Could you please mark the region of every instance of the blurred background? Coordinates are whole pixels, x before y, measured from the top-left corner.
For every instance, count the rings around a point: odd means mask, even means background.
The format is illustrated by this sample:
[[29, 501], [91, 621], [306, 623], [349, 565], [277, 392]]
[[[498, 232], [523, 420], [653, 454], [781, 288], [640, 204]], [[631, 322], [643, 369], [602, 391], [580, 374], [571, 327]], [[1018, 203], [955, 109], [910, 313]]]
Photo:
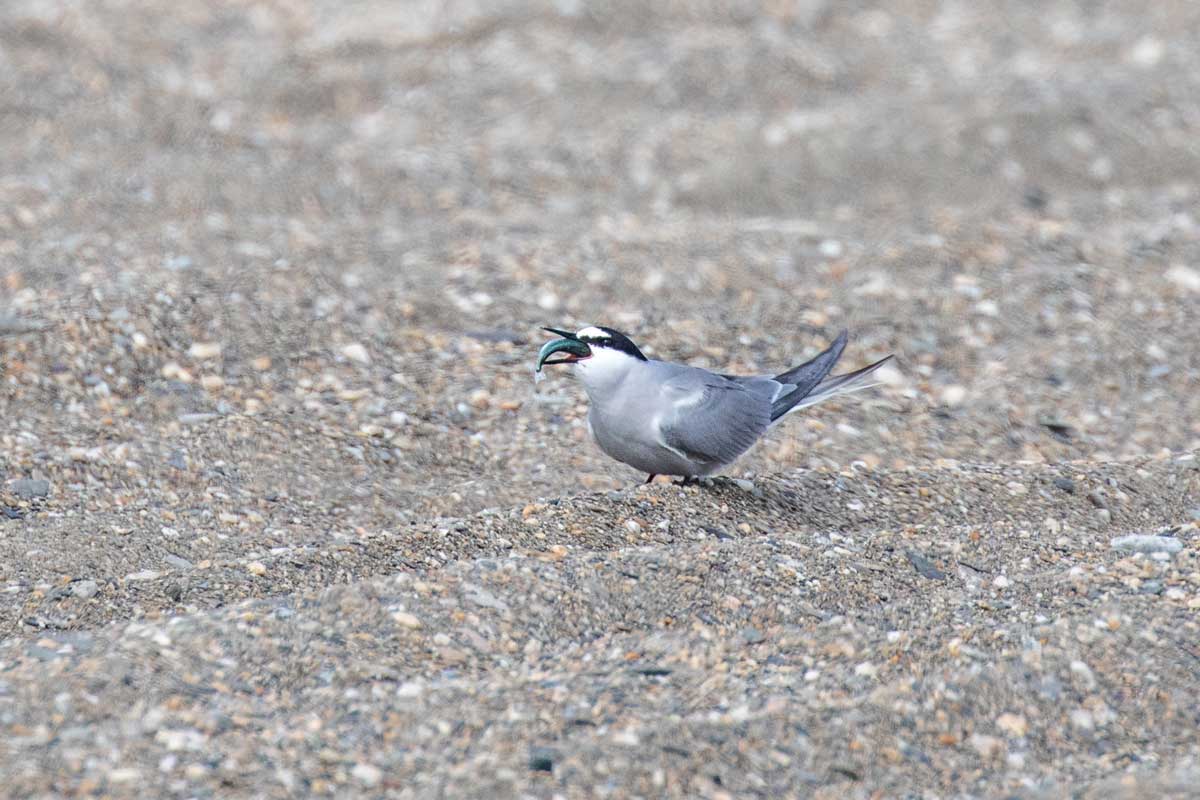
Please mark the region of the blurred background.
[[0, 10], [0, 467], [4, 480], [47, 480], [68, 506], [202, 505], [219, 496], [231, 515], [268, 497], [329, 510], [364, 509], [396, 521], [632, 484], [640, 478], [586, 442], [583, 393], [562, 375], [533, 389], [538, 326], [607, 323], [627, 332], [652, 355], [730, 371], [779, 371], [821, 349], [843, 326], [853, 332], [843, 369], [896, 353], [885, 387], [788, 421], [733, 472], [979, 461], [1115, 459], [1200, 448], [1200, 230], [1196, 216], [1200, 151], [1200, 4], [1177, 2], [719, 2], [160, 2], [8, 0]]

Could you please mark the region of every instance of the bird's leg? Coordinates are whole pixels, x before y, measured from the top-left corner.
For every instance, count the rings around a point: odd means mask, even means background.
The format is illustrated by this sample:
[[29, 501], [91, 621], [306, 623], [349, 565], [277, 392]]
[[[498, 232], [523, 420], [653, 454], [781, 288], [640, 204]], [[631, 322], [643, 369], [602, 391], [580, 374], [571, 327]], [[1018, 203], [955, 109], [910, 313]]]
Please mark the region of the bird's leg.
[[654, 481], [654, 480], [657, 476], [657, 474], [650, 474], [644, 483], [644, 484], [648, 484]]
[[682, 486], [686, 486], [698, 483], [700, 479], [696, 476], [681, 476], [681, 480], [676, 485]]

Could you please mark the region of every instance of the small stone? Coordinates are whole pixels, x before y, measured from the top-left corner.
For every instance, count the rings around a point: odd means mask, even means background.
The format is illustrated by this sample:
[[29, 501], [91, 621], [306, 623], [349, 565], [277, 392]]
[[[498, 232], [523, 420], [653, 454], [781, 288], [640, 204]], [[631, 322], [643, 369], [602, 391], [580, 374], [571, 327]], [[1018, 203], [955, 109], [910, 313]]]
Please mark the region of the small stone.
[[940, 397], [942, 403], [947, 406], [953, 407], [961, 405], [966, 398], [967, 392], [966, 388], [960, 385], [950, 385], [945, 387], [941, 390]]
[[1126, 552], [1152, 553], [1163, 552], [1171, 554], [1177, 553], [1183, 548], [1183, 543], [1179, 540], [1172, 537], [1155, 535], [1132, 534], [1114, 538], [1110, 542], [1110, 546], [1114, 549]]
[[360, 343], [355, 342], [344, 346], [341, 350], [342, 355], [350, 360], [363, 365], [367, 365], [371, 363], [371, 357], [365, 346]]
[[173, 554], [168, 553], [168, 554], [164, 556], [164, 561], [171, 566], [181, 570], [189, 570], [193, 568], [193, 563], [189, 560]]
[[125, 581], [130, 582], [138, 582], [155, 580], [160, 577], [162, 573], [154, 570], [142, 570], [125, 576]]
[[418, 629], [422, 627], [422, 624], [418, 617], [410, 613], [403, 611], [397, 611], [392, 616], [394, 621], [403, 627], [410, 629]]
[[180, 729], [160, 729], [155, 736], [156, 741], [164, 746], [169, 752], [192, 751], [198, 751], [203, 749], [209, 738], [205, 733], [193, 728], [184, 728]]
[[1076, 492], [1076, 485], [1074, 481], [1068, 478], [1062, 477], [1056, 477], [1053, 481], [1054, 486], [1067, 493], [1072, 494]]
[[538, 293], [537, 299], [537, 303], [540, 308], [547, 311], [552, 311], [557, 309], [561, 305], [561, 301], [557, 294], [550, 290], [544, 289]]
[[1075, 660], [1070, 663], [1070, 671], [1074, 679], [1085, 689], [1090, 691], [1096, 688], [1097, 682], [1094, 674], [1090, 667], [1084, 662], [1079, 660]]
[[1081, 708], [1077, 708], [1070, 713], [1070, 724], [1076, 729], [1083, 732], [1089, 732], [1093, 730], [1095, 726], [1095, 720], [1092, 714], [1088, 710]]
[[188, 351], [189, 357], [198, 360], [205, 360], [214, 359], [220, 356], [222, 351], [222, 347], [219, 343], [207, 342], [199, 342], [193, 344]]
[[1126, 54], [1127, 60], [1138, 67], [1149, 68], [1159, 64], [1166, 50], [1163, 40], [1147, 35], [1140, 38]]
[[857, 676], [872, 678], [876, 676], [878, 671], [878, 667], [870, 662], [862, 662], [855, 666], [854, 672]]
[[558, 752], [552, 748], [541, 746], [535, 746], [531, 748], [528, 764], [530, 770], [536, 772], [543, 772], [552, 773], [555, 760], [559, 757]]
[[108, 773], [108, 780], [113, 783], [118, 784], [124, 784], [133, 783], [141, 780], [141, 773], [137, 768], [131, 767], [122, 767], [114, 769]]
[[739, 638], [744, 642], [751, 645], [760, 643], [765, 641], [765, 636], [759, 629], [752, 627], [747, 627], [740, 631]]
[[168, 380], [175, 380], [184, 383], [190, 383], [194, 380], [191, 373], [176, 362], [172, 361], [165, 364], [161, 369], [161, 373], [164, 378]]
[[10, 484], [10, 490], [13, 494], [22, 499], [27, 500], [44, 498], [48, 496], [50, 489], [50, 484], [48, 480], [40, 479], [19, 479]]
[[251, 561], [246, 566], [247, 571], [253, 575], [263, 577], [267, 572], [267, 567], [262, 562], [256, 561]]
[[1195, 292], [1200, 292], [1200, 270], [1198, 270], [1181, 265], [1175, 265], [1166, 272], [1165, 277], [1170, 281], [1185, 290]]
[[1009, 587], [1011, 582], [1005, 575], [997, 575], [992, 582], [993, 587], [1003, 590]]
[[1000, 754], [1004, 748], [1004, 744], [1002, 740], [993, 736], [975, 733], [969, 737], [969, 742], [973, 749], [983, 758], [993, 758]]
[[820, 244], [818, 249], [821, 255], [826, 258], [838, 258], [844, 253], [844, 247], [840, 241], [833, 239], [825, 239]]
[[1011, 713], [1004, 713], [999, 716], [996, 721], [997, 728], [1009, 736], [1016, 738], [1020, 738], [1026, 735], [1028, 728], [1027, 720], [1023, 716]]
[[178, 420], [181, 424], [188, 425], [195, 425], [218, 419], [220, 415], [213, 413], [202, 413], [186, 413], [179, 416]]
[[224, 388], [225, 382], [222, 376], [214, 374], [206, 374], [201, 377], [201, 385], [206, 391], [215, 392], [219, 391]]
[[358, 763], [353, 768], [351, 773], [354, 778], [365, 787], [370, 788], [378, 786], [383, 777], [383, 771], [378, 767], [368, 763]]
[[85, 600], [94, 597], [98, 592], [98, 585], [96, 581], [92, 580], [81, 580], [71, 584], [70, 588], [70, 592], [74, 597]]
[[943, 580], [946, 576], [934, 563], [923, 554], [918, 551], [913, 549], [906, 550], [906, 556], [909, 561], [921, 576], [933, 580]]

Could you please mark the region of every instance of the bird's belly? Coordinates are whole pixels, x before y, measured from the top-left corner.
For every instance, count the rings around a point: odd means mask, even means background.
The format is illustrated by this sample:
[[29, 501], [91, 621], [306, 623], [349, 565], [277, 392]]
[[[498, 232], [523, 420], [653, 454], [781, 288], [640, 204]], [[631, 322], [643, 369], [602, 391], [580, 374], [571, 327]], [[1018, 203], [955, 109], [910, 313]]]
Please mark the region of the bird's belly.
[[703, 468], [662, 445], [653, 420], [635, 412], [608, 412], [594, 407], [590, 410], [588, 421], [593, 438], [603, 452], [615, 459], [647, 473], [686, 476], [704, 474]]

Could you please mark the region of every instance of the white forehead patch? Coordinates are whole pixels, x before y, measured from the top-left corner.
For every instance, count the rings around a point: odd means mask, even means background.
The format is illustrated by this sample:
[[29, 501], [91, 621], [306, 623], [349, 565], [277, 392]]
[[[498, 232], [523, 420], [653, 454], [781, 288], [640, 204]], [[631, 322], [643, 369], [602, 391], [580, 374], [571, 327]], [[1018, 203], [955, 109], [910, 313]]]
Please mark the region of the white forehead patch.
[[588, 326], [576, 332], [576, 337], [582, 339], [612, 339], [611, 334], [599, 328], [592, 326]]

